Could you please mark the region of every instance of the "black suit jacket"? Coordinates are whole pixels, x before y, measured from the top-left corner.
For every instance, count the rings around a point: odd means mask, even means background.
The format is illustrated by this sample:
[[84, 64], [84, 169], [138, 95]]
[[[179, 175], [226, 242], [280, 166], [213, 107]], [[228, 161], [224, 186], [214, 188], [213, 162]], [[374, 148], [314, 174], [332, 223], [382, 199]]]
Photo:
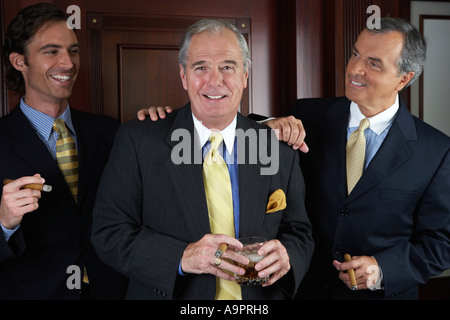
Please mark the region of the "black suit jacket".
[[77, 299], [81, 297], [80, 290], [68, 290], [66, 280], [74, 273], [66, 269], [72, 265], [78, 265], [82, 271], [82, 266], [86, 265], [90, 281], [90, 294], [93, 299], [105, 299], [123, 298], [126, 287], [126, 278], [101, 262], [91, 245], [90, 240], [93, 207], [99, 181], [110, 152], [116, 131], [119, 125], [118, 121], [107, 117], [90, 114], [71, 109], [72, 118], [78, 141], [79, 163], [79, 199], [77, 205], [74, 200], [56, 163], [19, 107], [16, 107], [11, 113], [0, 120], [0, 181], [6, 178], [16, 179], [21, 177], [38, 173], [54, 188], [50, 193], [43, 192], [37, 210], [24, 216], [20, 226], [7, 243], [1, 233], [0, 238], [0, 299]]
[[[345, 98], [300, 99], [289, 113], [302, 120], [307, 133], [307, 141], [311, 152], [301, 155], [301, 165], [305, 176], [307, 209], [313, 225], [316, 247], [310, 270], [300, 290], [302, 298], [372, 299], [393, 298], [413, 299], [418, 297], [418, 284], [426, 282], [430, 276], [437, 275], [450, 266], [450, 138], [411, 115], [402, 101], [391, 128], [382, 145], [350, 195], [346, 195], [345, 149], [350, 108], [350, 101]], [[338, 278], [338, 273], [332, 265], [333, 258], [342, 261], [345, 252], [354, 256], [363, 255], [374, 256], [383, 270], [384, 291], [350, 291]]]
[[[195, 164], [175, 164], [172, 158], [172, 151], [179, 155], [178, 145], [181, 139], [190, 148], [195, 148], [194, 127], [190, 105], [171, 113], [165, 120], [126, 123], [119, 130], [111, 155], [101, 182], [94, 212], [93, 243], [103, 261], [130, 277], [130, 282], [127, 299], [214, 299], [216, 278], [211, 275], [178, 275], [178, 269], [182, 255], [188, 244], [198, 241], [206, 234], [211, 233], [203, 182], [201, 157]], [[275, 284], [267, 288], [257, 287], [243, 287], [243, 299], [282, 299], [293, 296], [308, 267], [313, 247], [310, 225], [304, 206], [304, 187], [297, 154], [286, 145], [274, 142], [280, 146], [279, 169], [276, 175], [260, 175], [261, 164], [239, 164], [240, 220], [240, 236], [260, 235], [270, 239], [278, 238], [287, 249], [292, 267], [289, 273]], [[269, 196], [279, 188], [285, 191], [287, 199], [287, 209], [265, 215]], [[256, 131], [269, 132], [256, 123], [238, 114], [237, 127], [244, 130], [252, 129]], [[187, 134], [186, 138], [171, 140], [178, 134]], [[245, 149], [239, 149], [238, 154], [249, 149], [247, 144]], [[267, 147], [261, 147], [267, 153]]]

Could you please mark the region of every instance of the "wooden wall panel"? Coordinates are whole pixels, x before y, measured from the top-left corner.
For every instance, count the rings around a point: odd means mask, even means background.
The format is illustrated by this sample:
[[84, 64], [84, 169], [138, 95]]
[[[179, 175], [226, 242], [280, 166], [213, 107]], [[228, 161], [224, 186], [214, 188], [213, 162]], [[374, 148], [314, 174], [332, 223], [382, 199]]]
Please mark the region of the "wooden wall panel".
[[325, 95], [324, 87], [325, 49], [325, 38], [324, 34], [325, 28], [325, 4], [326, 0], [318, 0], [316, 1], [298, 1], [298, 6], [296, 18], [297, 50], [297, 57], [298, 61], [297, 70], [297, 93], [296, 98], [320, 97]]
[[[78, 78], [70, 102], [76, 109], [120, 117], [119, 94], [120, 79], [117, 78], [120, 62], [116, 57], [115, 61], [108, 55], [112, 52], [117, 56], [118, 49], [117, 45], [178, 45], [182, 34], [187, 27], [199, 18], [212, 17], [232, 20], [245, 33], [252, 51], [253, 67], [250, 72], [249, 86], [245, 93], [242, 105], [242, 113], [255, 112], [269, 114], [276, 104], [276, 97], [280, 96], [277, 86], [273, 85], [276, 81], [276, 65], [269, 62], [276, 60], [278, 56], [277, 48], [273, 43], [277, 39], [274, 35], [277, 31], [274, 9], [276, 5], [276, 0], [234, 0], [226, 1], [192, 0], [188, 2], [179, 0], [160, 1], [156, 0], [100, 0], [96, 1], [82, 0], [49, 0], [64, 9], [73, 4], [80, 6], [82, 30], [77, 30], [77, 36], [81, 46], [81, 65]], [[11, 0], [0, 0], [7, 9], [1, 16], [7, 24], [22, 7], [40, 1], [38, 0], [21, 1]], [[165, 43], [147, 41], [148, 37], [152, 38], [152, 29], [157, 29], [157, 33], [166, 35]], [[19, 98], [9, 94], [6, 103], [5, 113], [14, 108]], [[126, 40], [113, 43], [117, 47], [112, 48], [112, 40], [115, 36]], [[157, 99], [146, 104], [161, 104]], [[170, 100], [163, 104], [180, 103]], [[178, 76], [177, 85], [181, 88], [181, 82]], [[259, 92], [257, 96], [252, 96], [253, 91]], [[176, 59], [173, 67], [178, 68]], [[120, 33], [127, 33], [124, 38]]]
[[[243, 104], [249, 107], [247, 111], [270, 115], [280, 115], [293, 105], [294, 99], [306, 97], [344, 95], [345, 68], [354, 42], [369, 16], [366, 12], [367, 5], [375, 4], [380, 6], [382, 15], [409, 17], [409, 0], [230, 0], [225, 2], [210, 0], [168, 0], [164, 1], [152, 0], [52, 0], [63, 9], [75, 3], [82, 11], [82, 29], [76, 31], [81, 47], [81, 67], [70, 104], [78, 109], [120, 117], [122, 113], [120, 104], [126, 103], [126, 95], [121, 98], [119, 90], [124, 81], [118, 78], [120, 64], [117, 45], [177, 46], [182, 31], [194, 18], [215, 17], [234, 20], [237, 25], [242, 25], [239, 20], [243, 18], [252, 54], [253, 66], [251, 70], [250, 83]], [[6, 26], [20, 8], [41, 0], [0, 0], [2, 4], [2, 23]], [[7, 107], [3, 106], [4, 114], [16, 105], [18, 97], [0, 89], [1, 99]], [[178, 104], [179, 100], [160, 101], [165, 98], [160, 95], [148, 95], [142, 98], [152, 100], [147, 104]], [[152, 40], [151, 29], [168, 36], [164, 43]], [[130, 101], [133, 109], [143, 101]], [[118, 42], [111, 40], [116, 36], [125, 40]], [[153, 81], [154, 75], [145, 81]], [[171, 83], [176, 80], [168, 76]], [[145, 67], [153, 67], [151, 62]]]
[[187, 103], [189, 99], [186, 91], [182, 88], [179, 73], [179, 69], [175, 62], [179, 51], [177, 46], [131, 45], [119, 45], [119, 51], [118, 55], [119, 69], [118, 107], [120, 119], [123, 121], [133, 120], [136, 116], [136, 112], [143, 107], [148, 106], [150, 101], [156, 105], [170, 105], [176, 108], [182, 106]]

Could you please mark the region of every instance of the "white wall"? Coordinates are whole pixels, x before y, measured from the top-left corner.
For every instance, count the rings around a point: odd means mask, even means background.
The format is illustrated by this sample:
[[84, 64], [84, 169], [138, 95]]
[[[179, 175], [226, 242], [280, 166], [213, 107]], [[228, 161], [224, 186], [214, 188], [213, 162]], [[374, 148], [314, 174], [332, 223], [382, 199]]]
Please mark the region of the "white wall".
[[[423, 120], [433, 126], [450, 136], [450, 81], [448, 77], [450, 74], [450, 65], [449, 61], [450, 53], [450, 19], [424, 19], [424, 35], [427, 41], [427, 60], [424, 70], [423, 80], [424, 85], [423, 96]], [[411, 23], [420, 29], [420, 15], [443, 15], [450, 16], [450, 3], [439, 2], [411, 1]], [[411, 111], [414, 115], [419, 116], [419, 79], [411, 86]]]

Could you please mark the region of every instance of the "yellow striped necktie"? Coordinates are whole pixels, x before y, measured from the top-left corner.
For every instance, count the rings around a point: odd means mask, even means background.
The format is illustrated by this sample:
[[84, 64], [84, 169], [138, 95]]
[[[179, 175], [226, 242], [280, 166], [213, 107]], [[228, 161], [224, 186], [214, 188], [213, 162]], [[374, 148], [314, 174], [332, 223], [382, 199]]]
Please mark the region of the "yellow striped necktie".
[[[211, 231], [214, 234], [226, 234], [235, 238], [233, 208], [233, 203], [230, 178], [227, 166], [218, 149], [222, 141], [222, 137], [220, 133], [214, 133], [210, 135], [211, 148], [204, 160], [203, 167], [203, 177], [207, 202]], [[240, 285], [235, 282], [216, 277], [216, 291], [215, 300], [241, 300], [242, 298]]]
[[75, 202], [77, 202], [78, 194], [78, 166], [79, 168], [78, 156], [75, 142], [69, 133], [63, 120], [61, 119], [55, 119], [53, 126], [53, 128], [58, 134], [56, 145], [56, 156], [58, 165], [74, 198]]
[[364, 131], [370, 126], [370, 122], [367, 118], [361, 119], [361, 121], [358, 129], [353, 132], [350, 136], [347, 142], [346, 149], [346, 159], [347, 181], [347, 189], [349, 195], [351, 192], [363, 173], [365, 157], [366, 141]]

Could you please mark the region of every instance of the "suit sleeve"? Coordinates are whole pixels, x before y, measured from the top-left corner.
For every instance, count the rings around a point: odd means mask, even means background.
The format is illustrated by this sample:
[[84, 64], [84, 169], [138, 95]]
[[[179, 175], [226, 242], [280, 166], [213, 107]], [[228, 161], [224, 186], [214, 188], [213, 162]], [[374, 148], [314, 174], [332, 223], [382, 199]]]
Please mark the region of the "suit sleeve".
[[280, 279], [280, 284], [290, 297], [294, 296], [309, 267], [310, 262], [314, 248], [314, 243], [312, 237], [312, 228], [305, 207], [305, 187], [302, 173], [300, 168], [298, 152], [291, 150], [290, 147], [286, 146], [288, 152], [294, 155], [290, 164], [281, 164], [291, 170], [286, 172], [288, 181], [288, 187], [286, 195], [287, 205], [280, 228], [278, 238], [286, 248], [289, 256], [291, 266], [291, 270], [284, 278]]
[[144, 193], [138, 153], [136, 151], [134, 137], [127, 125], [123, 125], [118, 131], [113, 149], [101, 180], [94, 209], [93, 217], [92, 242], [98, 254], [103, 261], [131, 279], [135, 279], [149, 288], [153, 288], [168, 298], [172, 298], [178, 271], [178, 266], [183, 252], [187, 244], [183, 242], [161, 234], [148, 227], [143, 221], [143, 197]]
[[0, 262], [6, 260], [14, 258], [24, 253], [25, 247], [25, 241], [24, 241], [22, 229], [19, 227], [9, 238], [7, 242], [2, 230], [0, 230], [2, 234], [0, 234]]
[[425, 283], [432, 276], [439, 275], [445, 270], [450, 268], [450, 199], [449, 195], [450, 189], [450, 151], [447, 152], [442, 161], [419, 204], [416, 215], [417, 219], [415, 233], [410, 240], [374, 255], [383, 270], [385, 293], [387, 297], [394, 296], [403, 292], [420, 283]]

